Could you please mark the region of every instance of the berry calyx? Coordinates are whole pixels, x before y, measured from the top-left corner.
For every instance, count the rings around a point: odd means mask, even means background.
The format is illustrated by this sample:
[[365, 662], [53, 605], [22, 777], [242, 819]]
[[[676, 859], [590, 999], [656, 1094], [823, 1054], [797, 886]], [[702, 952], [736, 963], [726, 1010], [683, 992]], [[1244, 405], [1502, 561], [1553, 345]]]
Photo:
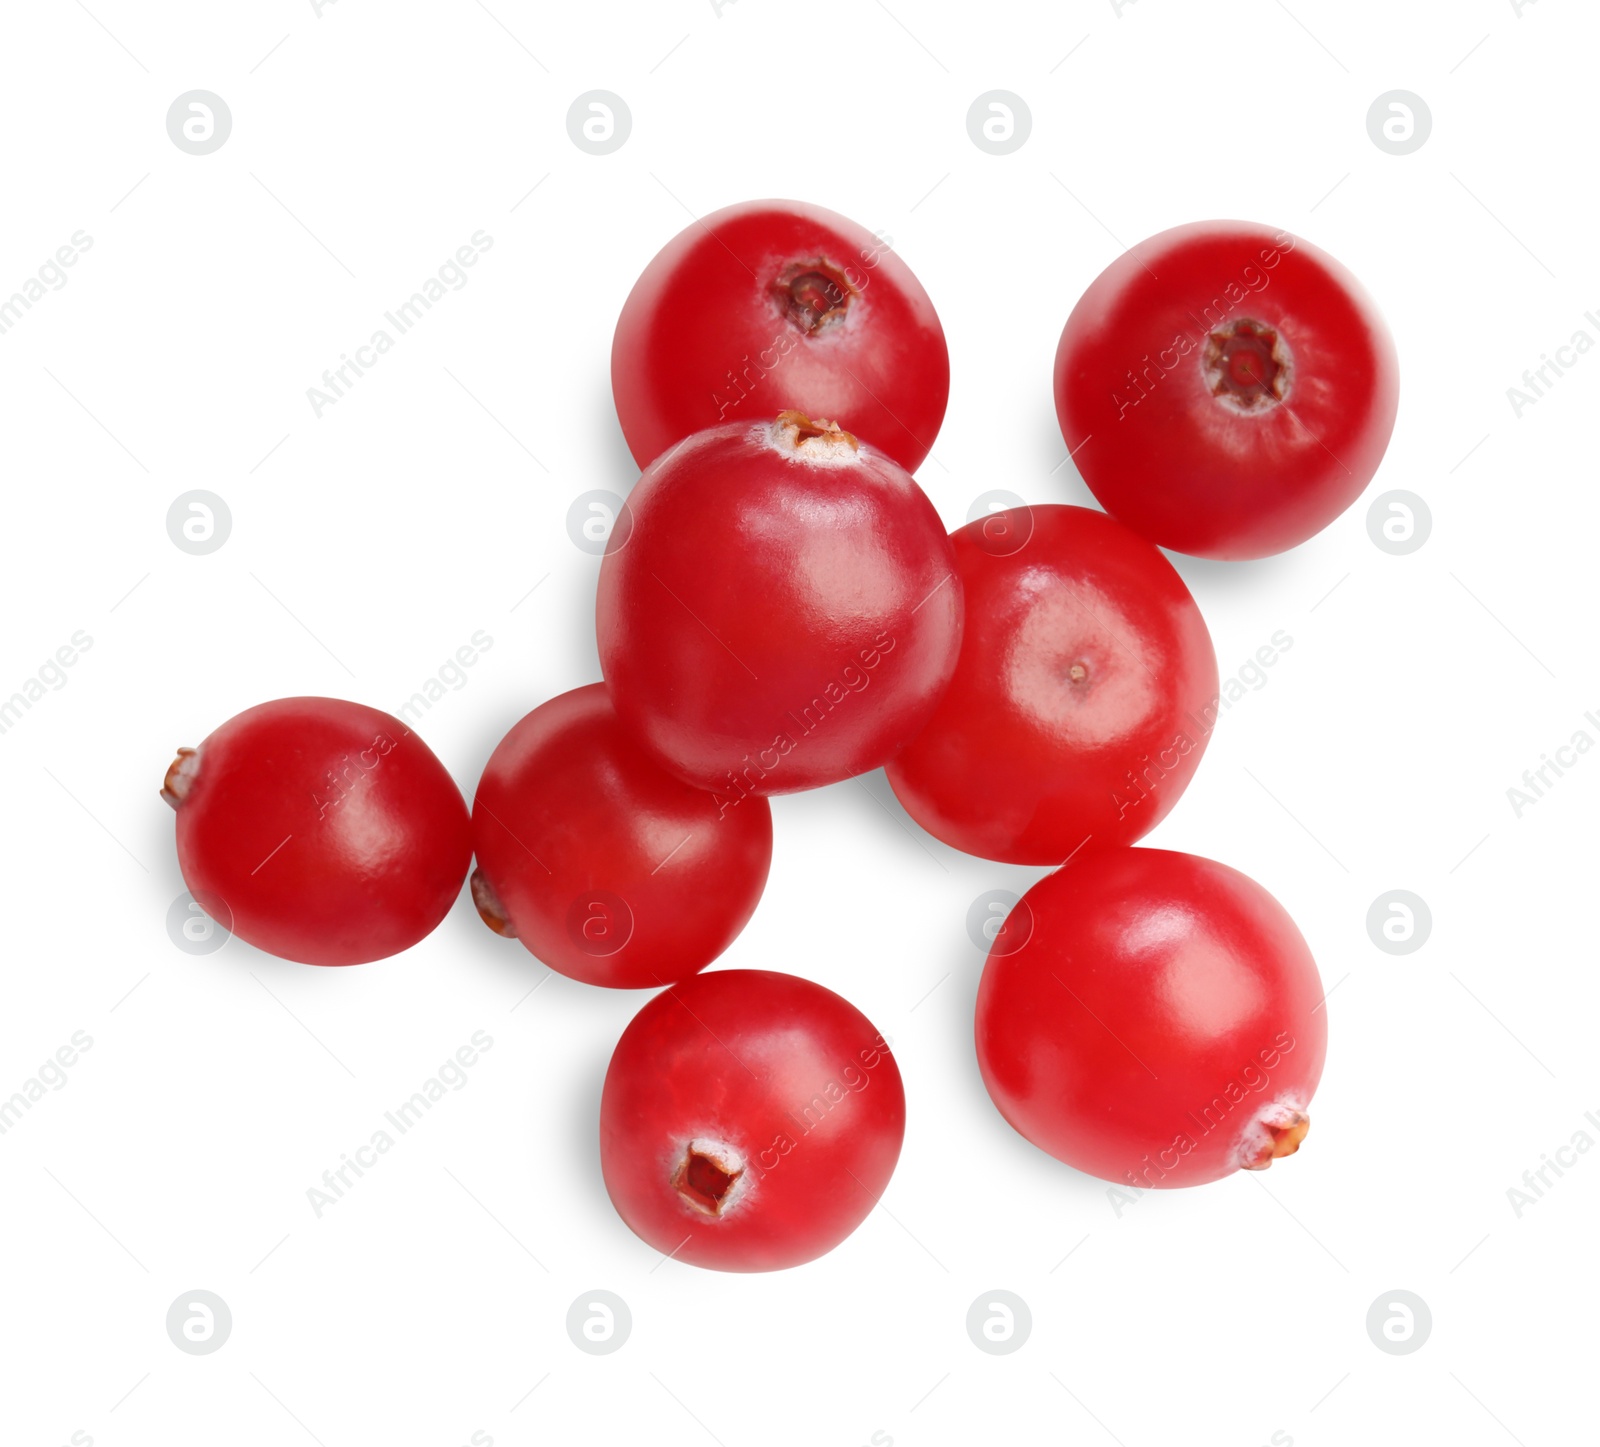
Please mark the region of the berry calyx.
[[806, 334], [813, 336], [826, 327], [837, 325], [847, 314], [856, 292], [842, 273], [827, 262], [817, 261], [789, 265], [774, 284], [774, 291], [783, 314]]
[[720, 1216], [737, 1200], [746, 1164], [739, 1152], [724, 1143], [706, 1138], [697, 1138], [689, 1142], [673, 1176], [672, 1186], [689, 1206], [705, 1215]]
[[792, 454], [804, 453], [811, 458], [836, 458], [859, 450], [859, 439], [836, 423], [825, 419], [813, 419], [803, 412], [791, 408], [778, 413], [774, 426], [774, 441], [780, 451]]
[[[1246, 1142], [1241, 1163], [1243, 1169], [1262, 1170], [1269, 1168], [1273, 1161], [1296, 1153], [1309, 1132], [1310, 1123], [1308, 1114], [1299, 1109], [1285, 1108], [1278, 1111], [1275, 1116], [1257, 1121], [1258, 1129]], [[1264, 1131], [1265, 1139], [1260, 1138]]]
[[1234, 410], [1247, 415], [1260, 412], [1286, 399], [1292, 382], [1292, 360], [1281, 334], [1266, 324], [1248, 319], [1241, 319], [1209, 335], [1201, 363], [1210, 393]]
[[199, 766], [198, 749], [180, 746], [173, 762], [166, 771], [160, 795], [175, 811], [187, 796]]
[[480, 867], [475, 868], [470, 877], [470, 889], [474, 904], [484, 923], [496, 934], [504, 938], [516, 938], [517, 934], [502, 903]]

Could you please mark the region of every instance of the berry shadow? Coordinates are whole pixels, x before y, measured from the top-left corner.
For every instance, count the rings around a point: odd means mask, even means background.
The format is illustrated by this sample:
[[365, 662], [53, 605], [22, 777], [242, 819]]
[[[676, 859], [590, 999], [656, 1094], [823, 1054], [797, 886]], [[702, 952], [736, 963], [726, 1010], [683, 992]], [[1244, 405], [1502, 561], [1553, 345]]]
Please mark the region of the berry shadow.
[[[1043, 450], [1051, 457], [1041, 484], [1022, 493], [1028, 501], [1066, 504], [1102, 510], [1081, 475], [1073, 457], [1069, 455], [1056, 418], [1053, 405], [1047, 400], [1038, 406], [1034, 435], [1048, 440]], [[1093, 447], [1092, 436], [1086, 445]]]
[[592, 453], [603, 460], [603, 484], [625, 498], [639, 478], [642, 470], [634, 460], [621, 428], [613, 401], [609, 373], [595, 379], [589, 390], [591, 405], [587, 420]]
[[1163, 554], [1178, 572], [1197, 601], [1213, 598], [1281, 597], [1293, 585], [1303, 581], [1306, 573], [1304, 561], [1295, 561], [1296, 548], [1278, 555], [1247, 561], [1200, 558], [1163, 549]]

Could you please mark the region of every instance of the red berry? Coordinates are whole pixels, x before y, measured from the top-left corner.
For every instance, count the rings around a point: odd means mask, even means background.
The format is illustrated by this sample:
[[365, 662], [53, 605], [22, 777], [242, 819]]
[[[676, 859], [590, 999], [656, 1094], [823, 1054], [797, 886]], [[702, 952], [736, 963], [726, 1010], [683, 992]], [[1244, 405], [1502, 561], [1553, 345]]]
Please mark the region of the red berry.
[[348, 965], [384, 958], [417, 943], [438, 925], [459, 893], [470, 859], [470, 828], [465, 802], [446, 769], [416, 734], [387, 713], [338, 699], [302, 697], [277, 700], [245, 710], [209, 735], [197, 749], [182, 749], [168, 772], [162, 794], [175, 809], [179, 869], [196, 902], [234, 934], [269, 953], [311, 965]]
[[629, 498], [630, 526], [614, 535], [600, 572], [597, 613], [599, 659], [619, 716], [669, 769], [688, 782], [730, 798], [811, 788], [878, 768], [925, 723], [955, 666], [963, 609], [953, 551], [936, 511], [909, 474], [888, 457], [831, 424], [786, 411], [774, 422], [736, 423], [697, 434], [650, 465]]
[[902, 1078], [883, 1038], [860, 1012], [835, 993], [801, 978], [767, 971], [729, 970], [691, 977], [652, 999], [631, 1022], [618, 1043], [605, 1078], [601, 1107], [601, 1164], [608, 1192], [623, 1220], [646, 1242], [678, 1261], [729, 1271], [763, 1271], [799, 1265], [832, 1250], [860, 1224], [887, 1185], [901, 1148], [905, 1118]]
[[1014, 509], [972, 522], [952, 535], [965, 601], [965, 625], [957, 670], [927, 726], [888, 766], [888, 780], [911, 816], [942, 841], [976, 855], [1009, 862], [1058, 865], [1078, 851], [1132, 843], [1167, 815], [1195, 772], [1216, 716], [1218, 677], [1213, 647], [1203, 618], [1179, 575], [1153, 545], [1098, 510], [1056, 505]]
[[619, 318], [612, 350], [612, 386], [621, 427], [640, 467], [695, 430], [730, 422], [759, 420], [787, 407], [840, 420], [911, 471], [925, 459], [939, 430], [948, 397], [949, 369], [945, 339], [932, 303], [910, 269], [878, 237], [836, 213], [800, 203], [766, 200], [725, 208], [687, 227], [650, 262], [630, 293]]
[[480, 781], [473, 807], [474, 897], [486, 922], [499, 933], [514, 936], [551, 968], [586, 983], [629, 988], [658, 986], [682, 979], [705, 967], [731, 943], [755, 910], [771, 864], [771, 809], [764, 799], [721, 801], [666, 774], [619, 725], [603, 685], [589, 685], [559, 696], [529, 713], [497, 746]]
[[1175, 228], [1135, 245], [1102, 272], [1075, 307], [1061, 335], [1053, 381], [1062, 434], [1084, 480], [1108, 511], [1159, 545], [1209, 558], [1246, 559], [1277, 553], [1308, 539], [1344, 511], [1372, 478], [1387, 447], [1397, 411], [1399, 380], [1394, 344], [1374, 304], [1353, 276], [1331, 256], [1283, 231], [1243, 222], [1202, 222]]
[[1031, 888], [1013, 910], [1025, 912], [1026, 941], [991, 951], [980, 983], [976, 1016], [977, 1056], [985, 1084], [1001, 1113], [1022, 1135], [1061, 1161], [1107, 1180], [1136, 1187], [1176, 1187], [1212, 1181], [1241, 1168], [1258, 1169], [1297, 1149], [1309, 1126], [1307, 1112], [1326, 1054], [1326, 1017], [1318, 972], [1304, 940], [1281, 905], [1259, 885], [1231, 868], [1197, 856], [1142, 848], [1100, 853], [1052, 874]]

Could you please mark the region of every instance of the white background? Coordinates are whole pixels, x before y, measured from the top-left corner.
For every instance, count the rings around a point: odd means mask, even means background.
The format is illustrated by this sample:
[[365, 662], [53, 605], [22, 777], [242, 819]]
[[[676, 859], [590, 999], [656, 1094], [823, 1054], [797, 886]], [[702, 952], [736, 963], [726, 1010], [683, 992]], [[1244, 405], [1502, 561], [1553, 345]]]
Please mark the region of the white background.
[[[94, 247], [0, 342], [5, 513], [0, 694], [10, 695], [78, 628], [93, 647], [0, 741], [7, 910], [0, 1094], [10, 1094], [79, 1029], [94, 1046], [0, 1142], [0, 1436], [9, 1444], [390, 1443], [866, 1444], [1008, 1440], [1138, 1444], [1565, 1443], [1590, 1435], [1597, 1151], [1517, 1216], [1506, 1192], [1600, 1110], [1592, 899], [1599, 757], [1590, 753], [1519, 819], [1505, 791], [1600, 710], [1593, 635], [1594, 355], [1517, 418], [1505, 392], [1597, 309], [1593, 11], [1570, 0], [1397, 4], [1349, 0], [933, 5], [750, 0], [547, 6], [525, 0], [219, 4], [64, 1], [7, 11], [0, 295], [17, 288], [81, 227]], [[910, 1097], [906, 1151], [880, 1211], [830, 1257], [790, 1273], [738, 1278], [665, 1262], [620, 1224], [599, 1182], [595, 1116], [609, 1048], [643, 998], [566, 982], [481, 927], [465, 896], [435, 935], [399, 959], [338, 972], [280, 963], [235, 941], [206, 957], [176, 949], [164, 923], [181, 886], [159, 782], [172, 753], [253, 702], [295, 693], [345, 695], [393, 711], [480, 628], [494, 644], [421, 726], [467, 793], [500, 734], [539, 700], [598, 676], [591, 615], [596, 565], [566, 534], [572, 499], [634, 481], [608, 395], [610, 329], [637, 271], [692, 216], [761, 194], [808, 198], [886, 232], [936, 300], [951, 342], [951, 410], [921, 480], [951, 527], [987, 489], [1085, 503], [1052, 416], [1050, 361], [1072, 301], [1123, 244], [1192, 218], [1233, 215], [1282, 225], [1333, 252], [1367, 283], [1395, 328], [1405, 382], [1394, 444], [1367, 496], [1316, 540], [1258, 564], [1178, 563], [1210, 622], [1224, 678], [1281, 628], [1294, 645], [1223, 721], [1188, 796], [1148, 842], [1213, 855], [1258, 877], [1298, 918], [1330, 987], [1330, 1055], [1306, 1149], [1270, 1171], [1124, 1206], [1011, 1133], [983, 1095], [969, 1037], [980, 959], [964, 927], [970, 901], [1038, 874], [961, 857], [914, 831], [879, 775], [775, 803], [775, 865], [763, 906], [723, 963], [800, 971], [844, 993], [893, 1038]], [[495, 245], [450, 296], [319, 421], [305, 391], [479, 228]], [[305, 1194], [477, 1029], [495, 1044], [454, 1093], [319, 1220]], [[164, 129], [170, 102], [197, 86], [227, 99], [234, 132], [213, 155], [185, 155]], [[171, 1301], [201, 1287], [230, 1304], [232, 1338], [208, 1357], [178, 1352], [163, 1325]], [[167, 539], [167, 507], [192, 487], [225, 497], [234, 529], [219, 552], [191, 557]], [[1002, 1287], [1030, 1304], [1032, 1338], [1007, 1357], [977, 1351], [964, 1327], [974, 1297]], [[614, 1355], [586, 1356], [566, 1335], [568, 1304], [599, 1287], [630, 1304], [633, 1335]], [[595, 158], [568, 139], [567, 106], [596, 87], [625, 97], [634, 129], [620, 151]], [[1428, 901], [1433, 935], [1414, 955], [1380, 953], [1364, 925], [1372, 901], [1398, 887]], [[996, 87], [1024, 97], [1034, 126], [1021, 150], [995, 158], [968, 139], [968, 104]], [[1396, 487], [1425, 498], [1434, 528], [1420, 551], [1391, 557], [1368, 537], [1370, 501]], [[1386, 1355], [1367, 1336], [1368, 1305], [1399, 1287], [1427, 1301], [1433, 1334], [1414, 1355]], [[1401, 158], [1368, 139], [1367, 107], [1395, 87], [1426, 98], [1433, 135]]]

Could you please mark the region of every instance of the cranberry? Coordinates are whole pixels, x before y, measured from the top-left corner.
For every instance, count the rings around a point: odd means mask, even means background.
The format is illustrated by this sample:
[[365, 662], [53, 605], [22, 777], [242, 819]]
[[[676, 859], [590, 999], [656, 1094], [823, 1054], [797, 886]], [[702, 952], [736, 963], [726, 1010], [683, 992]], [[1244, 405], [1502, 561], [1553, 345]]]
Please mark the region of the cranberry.
[[1167, 815], [1195, 772], [1216, 718], [1218, 676], [1214, 652], [1204, 620], [1181, 578], [1157, 548], [1104, 513], [1083, 508], [1057, 505], [1018, 508], [977, 520], [952, 535], [967, 611], [956, 673], [927, 726], [888, 766], [888, 780], [911, 816], [945, 843], [983, 857], [1012, 862], [1058, 865], [1079, 851], [1132, 843]]
[[238, 937], [274, 955], [313, 965], [348, 965], [384, 958], [417, 943], [438, 925], [461, 889], [470, 858], [470, 827], [465, 801], [446, 769], [416, 734], [387, 713], [336, 698], [297, 697], [257, 705], [227, 721], [195, 748], [181, 748], [165, 779], [162, 795], [175, 808], [178, 859], [186, 885], [198, 904]]
[[786, 407], [837, 419], [912, 471], [927, 457], [943, 418], [949, 389], [949, 364], [944, 336], [932, 303], [912, 272], [883, 241], [848, 219], [819, 207], [778, 200], [726, 207], [686, 228], [649, 263], [628, 297], [616, 326], [611, 365], [613, 393], [626, 441], [641, 468], [692, 432], [719, 424], [760, 419]]
[[650, 1000], [627, 1027], [610, 1061], [601, 1098], [600, 1159], [608, 1193], [623, 1219], [643, 1240], [676, 1260], [727, 1271], [765, 1271], [800, 1265], [833, 1249], [861, 1223], [886, 1187], [898, 1158], [906, 1118], [899, 1071], [884, 1039], [858, 1010], [832, 991], [792, 975], [752, 970], [725, 970], [691, 977]]
[[1322, 530], [1364, 490], [1384, 455], [1395, 421], [1400, 380], [1393, 342], [1372, 300], [1339, 261], [1287, 232], [1241, 222], [1205, 222], [1175, 228], [1136, 244], [1093, 281], [1065, 323], [1056, 358], [1053, 390], [1063, 436], [1086, 483], [1108, 511], [1162, 547], [1213, 558], [1247, 559], [1284, 551]]
[[704, 968], [731, 943], [756, 908], [769, 870], [772, 839], [770, 807], [763, 798], [724, 802], [663, 772], [619, 724], [603, 685], [589, 685], [559, 696], [528, 713], [497, 746], [479, 783], [473, 808], [474, 899], [490, 928], [515, 938], [553, 969], [588, 983], [618, 987], [660, 986]]
[[632, 526], [602, 561], [597, 602], [598, 655], [619, 716], [665, 766], [685, 781], [732, 799], [819, 786], [879, 767], [922, 727], [956, 666], [963, 607], [951, 544], [930, 501], [900, 465], [832, 423], [785, 411], [775, 421], [737, 423], [700, 432], [650, 465], [629, 498]]
[[1002, 1115], [1025, 1137], [1058, 1159], [1095, 1176], [1135, 1187], [1177, 1187], [1212, 1181], [1241, 1168], [1260, 1169], [1297, 1150], [1309, 1127], [1308, 1109], [1326, 1054], [1326, 1015], [1318, 972], [1303, 938], [1282, 906], [1258, 884], [1231, 868], [1197, 856], [1138, 847], [1093, 855], [1049, 875], [1023, 895], [1032, 931], [1020, 949], [992, 949], [980, 983], [976, 1016], [977, 1056], [985, 1084]]

